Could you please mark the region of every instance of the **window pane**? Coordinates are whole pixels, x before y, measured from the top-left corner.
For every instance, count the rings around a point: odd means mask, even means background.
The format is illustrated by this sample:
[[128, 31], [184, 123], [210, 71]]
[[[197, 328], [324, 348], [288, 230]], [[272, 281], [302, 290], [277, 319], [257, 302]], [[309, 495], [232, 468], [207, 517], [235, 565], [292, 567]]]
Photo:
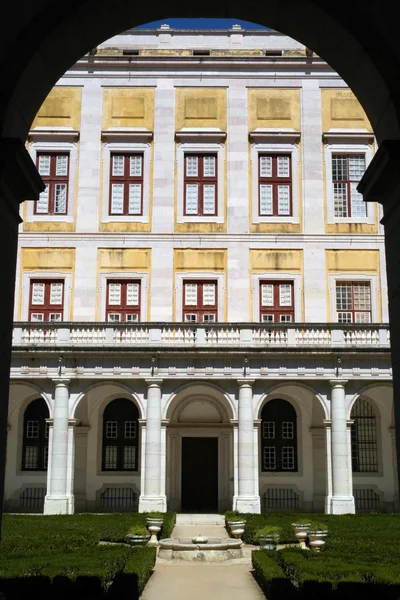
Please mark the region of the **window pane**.
[[273, 284], [262, 284], [261, 287], [261, 302], [262, 306], [273, 306], [274, 304], [274, 288]]
[[285, 470], [293, 470], [295, 466], [294, 457], [295, 459], [294, 447], [290, 446], [286, 446], [288, 447], [282, 447], [282, 469]]
[[124, 176], [124, 165], [125, 161], [123, 155], [116, 155], [112, 157], [112, 176]]
[[129, 305], [139, 305], [139, 284], [135, 283], [128, 283], [126, 289], [126, 304]]
[[203, 165], [204, 177], [215, 177], [215, 157], [213, 156], [205, 156], [203, 159]]
[[142, 175], [142, 156], [138, 155], [140, 156], [131, 156], [130, 159], [130, 176], [141, 177]]
[[215, 322], [215, 315], [213, 314], [204, 314], [203, 322], [207, 323], [211, 322]]
[[285, 439], [293, 439], [294, 437], [294, 423], [292, 422], [284, 422], [286, 421], [282, 422], [282, 438]]
[[135, 446], [125, 446], [124, 449], [124, 469], [133, 469], [135, 468], [136, 450]]
[[197, 284], [187, 283], [189, 284], [185, 284], [185, 305], [191, 305], [196, 306], [197, 304]]
[[334, 181], [343, 180], [345, 181], [348, 180], [348, 166], [347, 155], [332, 155], [332, 177]]
[[138, 322], [138, 315], [136, 314], [126, 314], [125, 317], [125, 321], [128, 322]]
[[350, 183], [351, 205], [351, 213], [352, 217], [362, 217], [360, 218], [366, 217], [366, 204], [363, 199], [363, 196], [356, 190], [358, 183]]
[[117, 467], [117, 447], [115, 446], [106, 446], [105, 451], [105, 469], [114, 469], [114, 471]]
[[265, 185], [261, 184], [260, 187], [260, 215], [273, 215], [273, 189], [272, 185]]
[[343, 183], [334, 183], [333, 186], [334, 210], [334, 217], [348, 217], [347, 191], [347, 184]]
[[355, 312], [355, 323], [370, 323], [371, 321], [371, 316], [369, 312]]
[[120, 305], [121, 303], [121, 284], [117, 283], [109, 283], [108, 288], [108, 301], [109, 305]]
[[289, 284], [280, 284], [279, 289], [279, 300], [280, 306], [291, 306], [292, 304], [292, 292], [291, 285]]
[[266, 446], [268, 447], [264, 447], [264, 458], [263, 456], [264, 462], [264, 470], [275, 470], [276, 468], [276, 452], [275, 447], [270, 447]]
[[136, 214], [141, 215], [141, 184], [129, 184], [129, 214]]
[[67, 184], [55, 184], [55, 192], [54, 213], [66, 213], [67, 199]]
[[190, 155], [186, 157], [186, 176], [189, 177], [197, 177], [198, 175], [198, 157], [196, 156], [190, 156]]
[[38, 170], [40, 175], [43, 176], [50, 176], [50, 171], [51, 157], [48, 155], [41, 155], [39, 156], [38, 165]]
[[187, 184], [186, 187], [186, 214], [190, 214], [197, 215], [198, 213], [198, 185], [194, 184]]
[[277, 159], [277, 176], [280, 177], [284, 177], [286, 178], [290, 177], [290, 166], [289, 157], [282, 156], [278, 156]]
[[283, 186], [279, 185], [278, 188], [278, 215], [290, 215], [290, 190], [289, 186]]
[[123, 214], [124, 189], [124, 184], [112, 184], [111, 197], [111, 212], [115, 214]]
[[27, 421], [26, 426], [26, 437], [31, 439], [34, 438], [38, 438], [39, 436], [39, 421]]
[[351, 285], [347, 285], [338, 283], [336, 285], [336, 306], [337, 310], [347, 310], [352, 309], [352, 296]]
[[262, 317], [262, 322], [266, 322], [270, 323], [274, 322], [274, 315], [272, 314], [263, 314]]
[[195, 314], [185, 314], [184, 322], [197, 322], [197, 315]]
[[204, 185], [203, 190], [204, 197], [203, 198], [203, 214], [215, 214], [215, 185]]
[[56, 157], [56, 176], [67, 176], [68, 172], [68, 156], [66, 155], [60, 155]]
[[42, 313], [32, 313], [30, 319], [33, 322], [43, 322], [44, 320], [44, 314]]
[[50, 313], [49, 317], [49, 321], [53, 321], [54, 322], [63, 320], [60, 318], [62, 317], [61, 313]]
[[371, 310], [371, 297], [370, 286], [369, 282], [367, 283], [358, 283], [353, 283], [354, 303], [354, 310]]
[[117, 438], [118, 432], [118, 422], [116, 421], [106, 421], [106, 438], [109, 439], [113, 439]]
[[121, 320], [121, 315], [118, 313], [109, 313], [108, 316], [108, 322], [120, 322]]
[[125, 421], [125, 430], [124, 434], [126, 439], [131, 439], [136, 438], [136, 429], [137, 431], [136, 421]]
[[275, 439], [275, 422], [273, 421], [265, 421], [262, 423], [263, 433], [263, 438], [266, 439]]
[[45, 284], [43, 283], [33, 283], [32, 286], [32, 305], [43, 305], [44, 303], [45, 291]]
[[283, 315], [280, 315], [280, 322], [282, 323], [287, 322], [291, 322], [292, 318], [291, 320], [291, 315], [286, 315], [287, 314]]
[[26, 446], [25, 451], [25, 456], [24, 467], [27, 469], [38, 469], [39, 449], [37, 446]]
[[36, 213], [48, 213], [49, 201], [49, 185], [46, 185], [45, 189], [39, 196], [39, 198], [36, 204]]
[[261, 156], [260, 159], [260, 177], [272, 177], [272, 157], [270, 156]]
[[203, 304], [206, 305], [215, 305], [216, 300], [215, 297], [215, 284], [204, 284], [203, 287]]
[[50, 304], [54, 304], [58, 305], [62, 304], [63, 287], [63, 283], [57, 282], [59, 283], [51, 283], [50, 286]]
[[339, 312], [337, 313], [338, 319], [338, 323], [344, 323], [342, 324], [348, 323], [352, 323], [352, 313], [350, 312]]
[[353, 181], [360, 181], [365, 171], [365, 156], [361, 155], [357, 156], [349, 156], [349, 179]]

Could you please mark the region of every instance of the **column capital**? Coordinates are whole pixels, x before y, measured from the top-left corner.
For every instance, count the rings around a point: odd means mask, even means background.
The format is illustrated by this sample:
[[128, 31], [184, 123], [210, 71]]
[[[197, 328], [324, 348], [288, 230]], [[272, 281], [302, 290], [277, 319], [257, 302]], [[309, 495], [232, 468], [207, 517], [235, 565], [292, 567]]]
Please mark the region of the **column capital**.
[[151, 379], [145, 379], [145, 383], [146, 383], [148, 387], [160, 387], [163, 382], [163, 379], [161, 378], [153, 378]]
[[252, 387], [255, 381], [254, 379], [237, 379], [237, 384], [238, 382], [239, 387]]
[[52, 379], [52, 381], [55, 385], [57, 387], [68, 387], [70, 383], [71, 380], [67, 378], [58, 378], [56, 379]]
[[345, 386], [348, 382], [348, 380], [342, 379], [338, 379], [336, 380], [330, 380], [330, 384], [332, 388], [339, 387], [340, 387], [344, 388]]

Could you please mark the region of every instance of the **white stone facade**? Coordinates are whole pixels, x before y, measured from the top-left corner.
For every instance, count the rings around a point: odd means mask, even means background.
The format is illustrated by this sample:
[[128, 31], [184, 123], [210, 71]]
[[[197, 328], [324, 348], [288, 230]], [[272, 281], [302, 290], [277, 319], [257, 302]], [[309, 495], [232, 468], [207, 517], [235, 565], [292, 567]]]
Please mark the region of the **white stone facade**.
[[[95, 55], [82, 58], [58, 83], [57, 88], [81, 89], [80, 131], [67, 131], [58, 126], [33, 129], [29, 149], [33, 159], [40, 151], [63, 151], [71, 145], [70, 202], [67, 215], [53, 218], [61, 226], [47, 229], [44, 217], [36, 218], [29, 206], [20, 233], [6, 477], [6, 509], [10, 511], [57, 513], [117, 510], [184, 510], [218, 512], [233, 508], [243, 512], [290, 510], [339, 514], [364, 510], [396, 511], [399, 507], [395, 469], [395, 450], [384, 241], [378, 208], [369, 204], [365, 217], [336, 220], [332, 215], [331, 154], [365, 154], [368, 163], [374, 150], [373, 136], [367, 129], [351, 127], [325, 131], [321, 90], [347, 90], [345, 83], [318, 56], [310, 60], [301, 44], [273, 31], [190, 32], [167, 30], [126, 32], [99, 46]], [[143, 216], [136, 220], [137, 228], [123, 227], [136, 219], [112, 218], [108, 213], [110, 155], [114, 151], [144, 152], [146, 185]], [[218, 217], [185, 219], [182, 201], [184, 158], [187, 153], [208, 151], [218, 156]], [[288, 218], [257, 216], [258, 156], [264, 153], [291, 155], [293, 212]], [[126, 398], [138, 408], [134, 469], [104, 469], [104, 412], [110, 401]], [[133, 126], [104, 130], [104, 89], [154, 89], [154, 117], [152, 131]], [[249, 89], [299, 90], [299, 128], [279, 126], [250, 131]], [[178, 89], [226, 90], [226, 129], [198, 125], [177, 131]], [[29, 325], [30, 280], [64, 280], [64, 323]], [[141, 281], [140, 323], [127, 325], [106, 322], [106, 284], [109, 279]], [[184, 280], [214, 281], [218, 289], [216, 325], [182, 324]], [[46, 470], [26, 469], [26, 408], [41, 397], [48, 409]], [[273, 326], [260, 325], [260, 283], [293, 281], [293, 321]], [[370, 291], [370, 324], [337, 324], [336, 282], [366, 282]], [[283, 446], [273, 446], [261, 413], [270, 401], [288, 402], [296, 415]], [[149, 266], [100, 264], [100, 253], [121, 250], [150, 251]], [[75, 257], [71, 267], [41, 263], [40, 250], [50, 248]], [[178, 267], [178, 253], [193, 250], [201, 256], [186, 267]], [[224, 265], [208, 263], [203, 253], [224, 255]], [[286, 453], [286, 468], [273, 468], [278, 452]], [[210, 56], [182, 55], [182, 50], [210, 52]], [[354, 407], [359, 400], [367, 413], [355, 417]], [[368, 447], [363, 447], [357, 433], [367, 432]], [[265, 268], [259, 266], [257, 252], [265, 256]], [[276, 252], [282, 263], [278, 264], [267, 257]], [[191, 459], [199, 476], [189, 475]], [[361, 252], [366, 259], [355, 266]], [[222, 54], [233, 49], [243, 53]], [[361, 429], [353, 425], [358, 417]]]

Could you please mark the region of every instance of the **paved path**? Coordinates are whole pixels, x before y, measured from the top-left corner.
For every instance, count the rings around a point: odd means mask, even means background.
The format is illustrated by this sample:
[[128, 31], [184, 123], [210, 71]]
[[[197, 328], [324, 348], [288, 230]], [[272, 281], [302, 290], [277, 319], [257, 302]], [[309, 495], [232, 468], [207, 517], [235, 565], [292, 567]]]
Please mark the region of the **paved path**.
[[[244, 558], [218, 563], [203, 564], [180, 561], [170, 561], [158, 559], [153, 573], [140, 600], [266, 600], [264, 595], [252, 576], [251, 555], [252, 548], [244, 546], [243, 550]], [[191, 537], [198, 534], [215, 537], [227, 537], [228, 535], [223, 525], [223, 518], [218, 515], [177, 515], [177, 523], [171, 536], [176, 537]]]

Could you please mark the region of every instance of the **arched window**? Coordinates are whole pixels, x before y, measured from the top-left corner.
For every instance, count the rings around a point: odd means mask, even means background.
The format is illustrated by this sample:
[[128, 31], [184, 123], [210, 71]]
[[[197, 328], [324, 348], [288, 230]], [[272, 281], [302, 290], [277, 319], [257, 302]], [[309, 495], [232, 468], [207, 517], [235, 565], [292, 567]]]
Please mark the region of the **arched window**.
[[278, 399], [272, 400], [265, 405], [262, 411], [261, 448], [262, 455], [261, 457], [262, 471], [278, 472], [297, 471], [297, 434], [296, 413], [292, 405], [288, 401]]
[[376, 419], [375, 412], [371, 405], [363, 398], [358, 398], [353, 406], [351, 413], [351, 418], [354, 422], [351, 427], [352, 472], [378, 472], [377, 442]]
[[48, 425], [45, 420], [49, 418], [49, 411], [46, 402], [42, 397], [31, 402], [27, 407], [24, 414], [23, 437], [22, 470], [37, 471], [46, 471], [48, 459]]
[[110, 402], [105, 409], [103, 417], [102, 456], [102, 471], [134, 471], [138, 470], [138, 421], [139, 415], [138, 410], [134, 403], [127, 399], [117, 399]]

